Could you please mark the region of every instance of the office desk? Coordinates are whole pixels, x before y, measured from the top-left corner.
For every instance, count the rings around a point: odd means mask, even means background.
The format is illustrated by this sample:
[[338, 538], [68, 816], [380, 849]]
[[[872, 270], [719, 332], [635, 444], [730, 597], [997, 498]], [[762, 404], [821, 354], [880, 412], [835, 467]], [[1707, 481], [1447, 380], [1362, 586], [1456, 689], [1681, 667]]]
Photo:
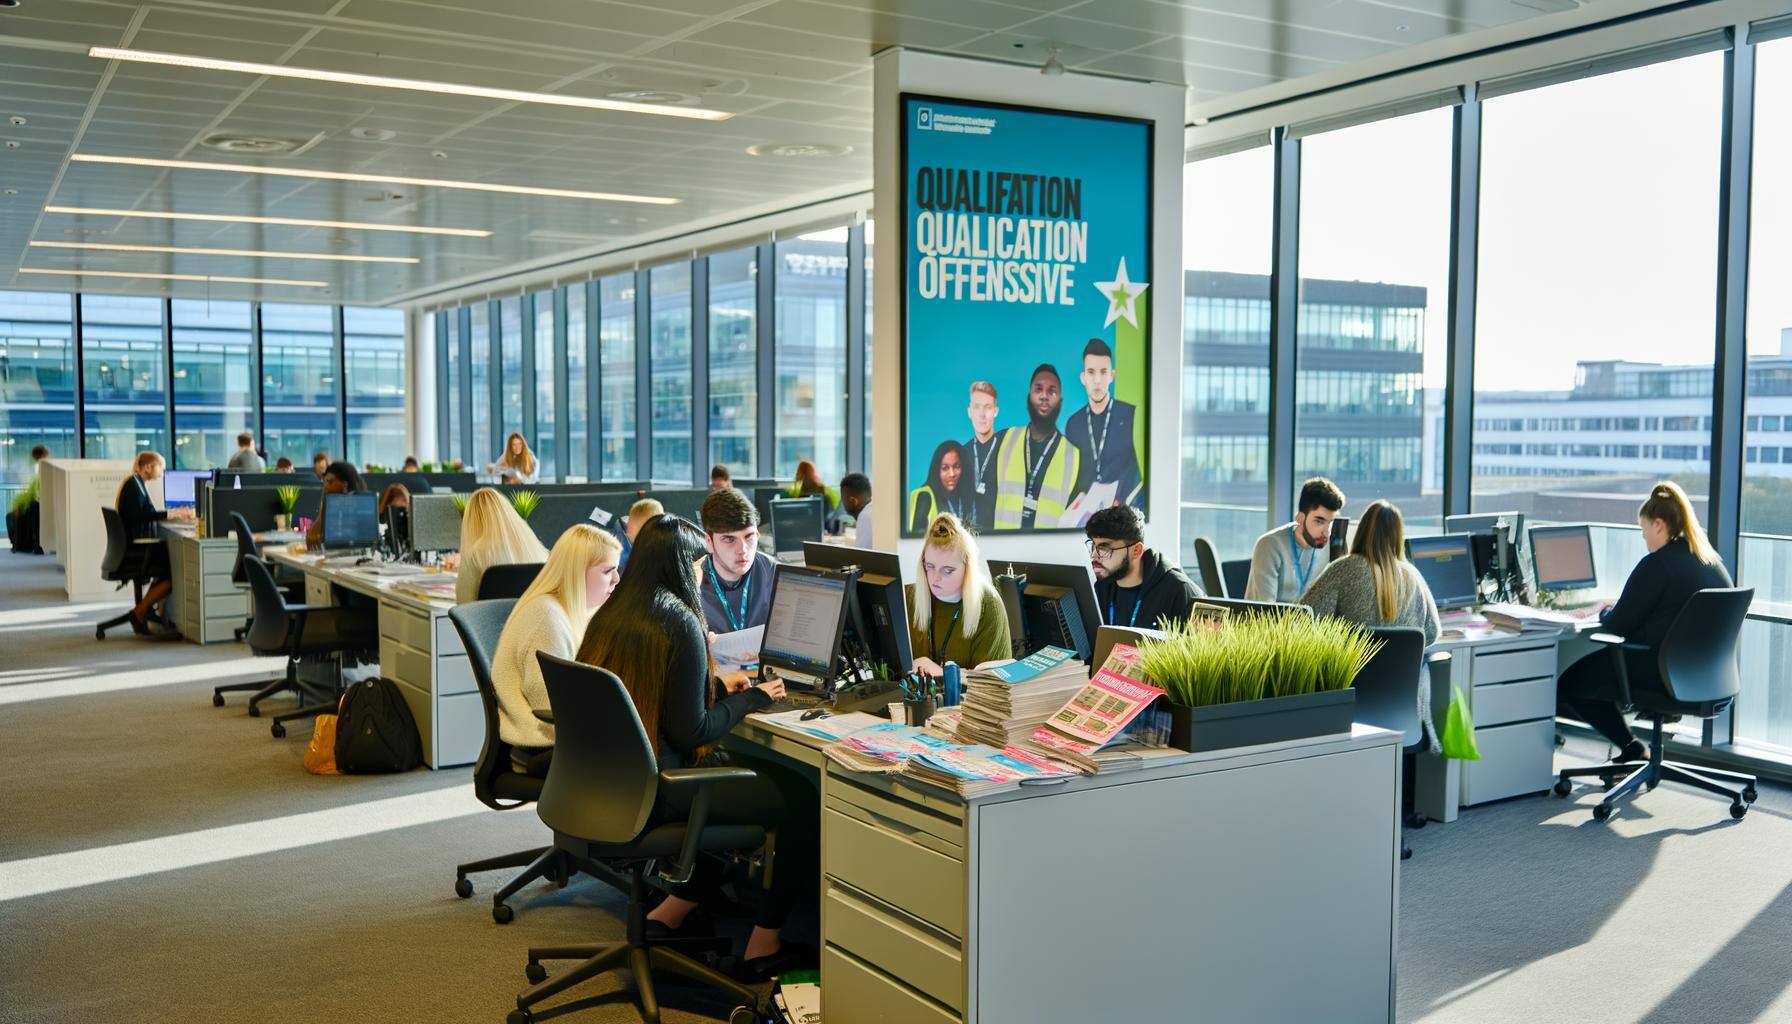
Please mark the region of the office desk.
[[1439, 730], [1456, 687], [1464, 694], [1475, 726], [1475, 740], [1482, 759], [1470, 762], [1447, 760], [1429, 753], [1419, 754], [1415, 770], [1415, 808], [1433, 821], [1453, 822], [1462, 807], [1548, 790], [1554, 783], [1556, 682], [1561, 670], [1594, 648], [1581, 635], [1598, 630], [1597, 621], [1580, 625], [1574, 635], [1527, 636], [1505, 633], [1470, 639], [1442, 639], [1430, 649], [1450, 651], [1451, 661], [1432, 673], [1431, 710]]
[[397, 683], [417, 723], [425, 762], [432, 769], [470, 764], [476, 760], [484, 742], [483, 711], [464, 646], [447, 613], [454, 603], [429, 600], [393, 589], [399, 578], [382, 577], [360, 568], [323, 566], [318, 555], [294, 554], [283, 548], [262, 551], [269, 559], [305, 572], [307, 604], [339, 605], [336, 587], [359, 594], [377, 601], [380, 675]]
[[[235, 640], [235, 630], [243, 626], [249, 615], [250, 600], [247, 588], [232, 581], [238, 549], [234, 536], [200, 537], [193, 522], [166, 522], [161, 525], [161, 534], [168, 544], [173, 590], [168, 613], [186, 640], [202, 645]], [[299, 533], [268, 533], [255, 535], [259, 545], [285, 544], [303, 538]]]
[[821, 775], [821, 909], [824, 1018], [850, 1022], [1033, 1024], [1043, 1021], [1154, 1020], [1388, 1022], [1393, 1018], [1393, 966], [1399, 847], [1399, 739], [1391, 733], [1359, 725], [1352, 734], [1186, 756], [1136, 772], [1077, 778], [964, 800], [950, 793], [879, 775], [849, 772], [821, 757], [819, 738], [750, 718], [729, 739], [730, 746], [759, 746], [812, 767]]

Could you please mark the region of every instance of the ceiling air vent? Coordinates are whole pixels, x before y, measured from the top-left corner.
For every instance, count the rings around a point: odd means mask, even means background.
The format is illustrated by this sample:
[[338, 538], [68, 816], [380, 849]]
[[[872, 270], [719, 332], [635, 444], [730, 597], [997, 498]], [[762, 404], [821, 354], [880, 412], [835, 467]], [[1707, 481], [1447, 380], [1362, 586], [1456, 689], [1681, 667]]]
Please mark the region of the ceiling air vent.
[[296, 155], [305, 152], [324, 138], [324, 133], [302, 138], [256, 135], [228, 132], [219, 132], [204, 137], [200, 143], [204, 147], [224, 152], [243, 155]]

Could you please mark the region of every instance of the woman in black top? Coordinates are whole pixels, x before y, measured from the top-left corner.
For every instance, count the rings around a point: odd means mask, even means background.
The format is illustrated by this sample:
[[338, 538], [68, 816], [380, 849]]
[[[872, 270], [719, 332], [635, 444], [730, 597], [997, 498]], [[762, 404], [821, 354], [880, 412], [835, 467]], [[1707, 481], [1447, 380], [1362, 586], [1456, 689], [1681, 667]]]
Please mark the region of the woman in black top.
[[[121, 485], [115, 501], [127, 538], [133, 541], [143, 539], [158, 540], [158, 524], [170, 517], [167, 511], [157, 507], [147, 486], [161, 477], [165, 465], [163, 457], [153, 451], [142, 451], [136, 458], [133, 472]], [[153, 581], [131, 614], [130, 623], [133, 631], [141, 635], [150, 634], [149, 618], [154, 608], [168, 597], [172, 588], [166, 542], [157, 542], [148, 567]]]
[[[1665, 693], [1657, 665], [1657, 648], [1684, 605], [1700, 589], [1733, 587], [1731, 577], [1710, 545], [1682, 488], [1671, 482], [1658, 483], [1639, 510], [1638, 518], [1648, 552], [1629, 575], [1619, 600], [1600, 617], [1605, 630], [1649, 646], [1649, 651], [1623, 651], [1631, 693]], [[1617, 673], [1609, 651], [1600, 651], [1580, 659], [1562, 673], [1558, 686], [1558, 713], [1588, 722], [1620, 750], [1614, 762], [1647, 760], [1648, 746], [1632, 736], [1622, 713]]]
[[[614, 592], [590, 622], [578, 655], [580, 661], [609, 669], [624, 683], [654, 744], [661, 770], [698, 766], [721, 755], [713, 747], [747, 715], [784, 697], [784, 685], [778, 679], [749, 686], [744, 675], [725, 683], [716, 677], [699, 598], [697, 564], [706, 554], [701, 533], [676, 516], [662, 514], [644, 524], [635, 537], [629, 564]], [[757, 778], [712, 786], [710, 824], [755, 824], [777, 829], [777, 866], [744, 954], [749, 977], [767, 977], [813, 957], [813, 952], [782, 941], [779, 934], [797, 894], [817, 887], [819, 798], [813, 782], [782, 766], [735, 755], [732, 759], [756, 771]], [[676, 934], [698, 902], [693, 898], [715, 889], [714, 860], [701, 862], [703, 877], [662, 902], [648, 917], [656, 928]], [[682, 819], [689, 811], [688, 798], [672, 799], [662, 795], [649, 821]]]

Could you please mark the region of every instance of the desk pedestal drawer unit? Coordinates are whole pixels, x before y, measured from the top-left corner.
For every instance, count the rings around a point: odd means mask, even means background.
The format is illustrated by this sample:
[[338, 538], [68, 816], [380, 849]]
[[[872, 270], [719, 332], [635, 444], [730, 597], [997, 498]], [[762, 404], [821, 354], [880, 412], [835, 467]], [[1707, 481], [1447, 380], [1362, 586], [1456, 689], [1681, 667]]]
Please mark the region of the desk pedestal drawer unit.
[[170, 615], [186, 640], [202, 644], [234, 641], [236, 630], [247, 622], [250, 604], [247, 588], [234, 583], [231, 577], [238, 557], [234, 538], [197, 538], [184, 531], [165, 528], [161, 533], [168, 543], [172, 585]]
[[1501, 636], [1470, 642], [1447, 642], [1438, 646], [1453, 650], [1447, 680], [1441, 672], [1433, 677], [1432, 703], [1435, 720], [1441, 722], [1455, 688], [1465, 696], [1473, 719], [1480, 760], [1468, 762], [1447, 761], [1429, 754], [1419, 756], [1415, 793], [1418, 809], [1434, 820], [1453, 821], [1460, 807], [1545, 791], [1552, 785], [1557, 673], [1566, 656], [1576, 649], [1574, 638]]
[[853, 773], [826, 764], [822, 781], [822, 992], [825, 1019], [848, 1022], [1030, 1024], [1046, 1021], [1157, 1020], [1387, 1022], [1392, 1019], [1392, 963], [1398, 863], [1398, 749], [1393, 734], [1359, 727], [1356, 733], [1181, 757], [1140, 771], [1025, 787], [965, 801], [897, 779]]
[[444, 613], [432, 609], [428, 611], [383, 598], [380, 605], [380, 674], [398, 683], [418, 727], [426, 762], [433, 768], [469, 764], [476, 760], [484, 739], [483, 713], [465, 650]]

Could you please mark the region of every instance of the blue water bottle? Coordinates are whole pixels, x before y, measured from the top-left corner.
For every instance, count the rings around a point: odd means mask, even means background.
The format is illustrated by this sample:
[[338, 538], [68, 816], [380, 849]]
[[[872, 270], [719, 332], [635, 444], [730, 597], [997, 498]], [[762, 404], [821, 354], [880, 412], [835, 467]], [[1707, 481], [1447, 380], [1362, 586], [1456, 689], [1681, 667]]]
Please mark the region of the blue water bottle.
[[962, 692], [961, 671], [959, 666], [954, 662], [947, 662], [943, 667], [942, 683], [943, 693], [942, 707], [948, 707], [957, 706], [961, 700]]

